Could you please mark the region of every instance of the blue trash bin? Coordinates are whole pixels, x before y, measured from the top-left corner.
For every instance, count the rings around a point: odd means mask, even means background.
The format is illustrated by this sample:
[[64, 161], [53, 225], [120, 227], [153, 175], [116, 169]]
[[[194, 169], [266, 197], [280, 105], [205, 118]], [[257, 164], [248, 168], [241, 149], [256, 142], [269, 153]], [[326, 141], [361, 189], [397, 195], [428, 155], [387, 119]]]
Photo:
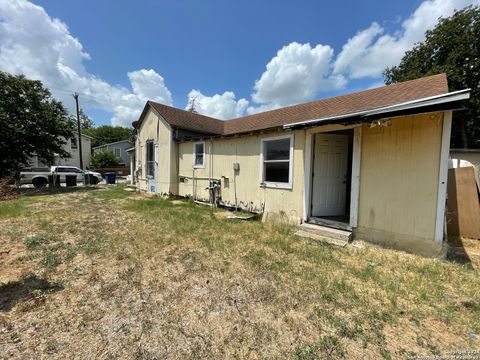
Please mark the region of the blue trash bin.
[[108, 172], [110, 173], [105, 173], [104, 175], [106, 182], [106, 184], [115, 184], [116, 182], [116, 173], [112, 172]]

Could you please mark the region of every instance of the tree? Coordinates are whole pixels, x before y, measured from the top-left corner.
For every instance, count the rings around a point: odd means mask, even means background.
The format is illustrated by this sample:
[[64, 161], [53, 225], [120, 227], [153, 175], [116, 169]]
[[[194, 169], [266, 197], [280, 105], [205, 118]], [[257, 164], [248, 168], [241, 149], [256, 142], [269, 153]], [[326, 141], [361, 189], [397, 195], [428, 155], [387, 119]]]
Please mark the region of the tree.
[[[88, 129], [94, 128], [94, 124], [93, 120], [84, 113], [82, 109], [79, 110], [80, 123], [81, 129], [82, 131]], [[75, 123], [77, 121], [75, 116]]]
[[480, 15], [480, 6], [470, 6], [457, 12], [449, 18], [440, 18], [435, 28], [426, 32], [425, 42], [416, 44], [412, 50], [406, 52], [399, 65], [386, 69], [384, 75], [386, 84], [414, 79], [419, 77], [441, 73], [446, 73], [448, 78], [450, 91], [472, 88], [471, 99], [467, 102], [467, 110], [454, 112], [452, 131], [451, 146], [464, 148], [469, 147], [480, 148]]
[[124, 140], [128, 140], [132, 141], [133, 137], [133, 128], [128, 128], [116, 126], [103, 125], [96, 128], [92, 128], [83, 130], [82, 132], [87, 135], [93, 137], [92, 143], [92, 147], [94, 147], [113, 142]]
[[121, 162], [121, 160], [117, 157], [116, 157], [112, 151], [104, 149], [96, 153], [91, 156], [91, 166], [95, 169], [96, 169], [119, 166]]
[[52, 98], [51, 94], [40, 81], [27, 80], [23, 75], [13, 75], [0, 71], [0, 178], [11, 174], [20, 167], [28, 164], [29, 159], [34, 155], [46, 163], [52, 163], [57, 155], [66, 159], [71, 155], [63, 149], [67, 139], [74, 135], [68, 113], [62, 103]]
[[197, 108], [196, 110], [197, 100], [197, 96], [193, 96], [195, 97], [190, 98], [187, 106], [187, 111], [194, 113], [198, 113]]

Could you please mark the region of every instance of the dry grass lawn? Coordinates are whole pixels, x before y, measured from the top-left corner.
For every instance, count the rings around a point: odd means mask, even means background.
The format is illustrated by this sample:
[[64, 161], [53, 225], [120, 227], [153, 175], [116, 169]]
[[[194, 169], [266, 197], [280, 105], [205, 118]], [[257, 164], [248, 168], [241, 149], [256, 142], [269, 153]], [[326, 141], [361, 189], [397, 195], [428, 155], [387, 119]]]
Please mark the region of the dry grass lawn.
[[350, 246], [339, 249], [308, 242], [293, 235], [294, 229], [287, 226], [274, 226], [254, 221], [227, 220], [213, 209], [189, 203], [148, 197], [117, 188], [38, 196], [27, 196], [0, 203], [0, 358], [163, 359], [205, 358], [384, 359], [406, 359], [410, 356], [440, 354], [453, 350], [479, 349], [480, 339], [480, 279], [478, 271], [471, 266], [443, 260], [428, 259], [404, 253], [369, 246], [359, 249]]

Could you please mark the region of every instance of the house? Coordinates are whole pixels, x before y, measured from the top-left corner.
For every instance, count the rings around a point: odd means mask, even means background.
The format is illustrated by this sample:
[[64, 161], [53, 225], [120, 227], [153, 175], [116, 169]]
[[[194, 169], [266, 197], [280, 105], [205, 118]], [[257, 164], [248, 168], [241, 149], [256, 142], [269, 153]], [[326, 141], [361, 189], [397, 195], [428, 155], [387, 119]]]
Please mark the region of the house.
[[450, 152], [450, 156], [452, 159], [456, 159], [466, 161], [472, 164], [475, 168], [475, 172], [480, 175], [480, 149], [451, 149]]
[[320, 223], [327, 226], [351, 229], [353, 237], [431, 256], [443, 254], [446, 186], [452, 111], [462, 106], [462, 102], [469, 98], [469, 90], [449, 92], [445, 73], [419, 79], [273, 110], [227, 121], [220, 120], [148, 101], [138, 121], [133, 124], [137, 132], [135, 150], [137, 186], [144, 191], [185, 196], [262, 213], [265, 221], [287, 220], [291, 223]]
[[120, 141], [114, 142], [106, 144], [101, 145], [93, 148], [92, 150], [94, 154], [99, 152], [103, 150], [108, 150], [115, 154], [121, 161], [121, 165], [128, 166], [130, 165], [130, 156], [127, 151], [129, 149], [134, 145], [128, 140], [122, 140]]
[[[48, 165], [58, 165], [73, 166], [80, 167], [80, 159], [78, 143], [78, 137], [76, 134], [73, 138], [66, 140], [66, 144], [63, 146], [64, 150], [71, 154], [71, 158], [64, 158], [56, 157], [53, 164], [44, 164], [35, 154], [30, 160], [30, 166], [34, 166], [36, 167]], [[93, 138], [85, 134], [81, 134], [82, 142], [82, 153], [83, 169], [90, 167], [91, 143]]]

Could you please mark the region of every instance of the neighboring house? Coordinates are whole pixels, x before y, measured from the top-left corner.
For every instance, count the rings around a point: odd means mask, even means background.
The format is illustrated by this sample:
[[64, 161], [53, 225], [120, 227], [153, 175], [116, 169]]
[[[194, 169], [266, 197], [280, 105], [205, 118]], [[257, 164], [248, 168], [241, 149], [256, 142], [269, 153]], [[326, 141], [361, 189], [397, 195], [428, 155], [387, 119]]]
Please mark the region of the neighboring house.
[[467, 161], [471, 163], [476, 169], [476, 173], [480, 173], [480, 149], [451, 149], [450, 152], [450, 157], [453, 159], [457, 159]]
[[441, 74], [415, 80], [274, 110], [227, 121], [220, 120], [149, 101], [134, 126], [137, 132], [135, 147], [137, 186], [146, 191], [192, 197], [206, 201], [218, 198], [218, 203], [263, 213], [264, 220], [287, 219], [292, 223], [308, 222], [352, 229], [354, 237], [435, 257], [443, 253], [445, 202], [452, 110], [459, 108], [469, 96], [468, 90], [449, 93], [446, 75]]
[[[37, 156], [33, 156], [30, 160], [30, 165], [35, 167], [49, 165], [58, 165], [73, 166], [80, 167], [80, 160], [78, 142], [78, 136], [76, 135], [71, 139], [67, 140], [66, 144], [63, 147], [72, 157], [64, 159], [59, 157], [56, 157], [53, 164], [45, 164], [39, 160]], [[85, 134], [81, 134], [82, 142], [82, 152], [83, 168], [85, 169], [90, 166], [91, 145], [91, 141], [93, 138]]]
[[135, 174], [136, 166], [135, 151], [135, 147], [132, 147], [126, 150], [127, 154], [128, 153], [130, 160], [130, 165], [129, 163], [130, 169], [130, 182], [131, 184], [135, 184], [136, 178]]
[[92, 149], [94, 154], [103, 150], [107, 150], [113, 153], [121, 160], [121, 164], [125, 166], [130, 166], [130, 156], [127, 151], [129, 149], [133, 146], [132, 142], [125, 140], [115, 142], [106, 144], [95, 147]]

